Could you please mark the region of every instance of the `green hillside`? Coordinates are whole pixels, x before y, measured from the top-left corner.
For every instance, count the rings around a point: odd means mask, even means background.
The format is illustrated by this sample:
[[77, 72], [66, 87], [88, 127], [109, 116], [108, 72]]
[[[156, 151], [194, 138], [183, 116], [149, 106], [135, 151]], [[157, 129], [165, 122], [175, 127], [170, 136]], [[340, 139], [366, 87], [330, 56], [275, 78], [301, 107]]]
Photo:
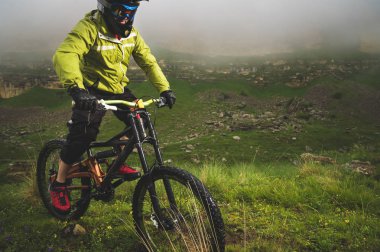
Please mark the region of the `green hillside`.
[[[213, 81], [186, 81], [169, 78], [177, 97], [177, 102], [173, 109], [148, 107], [155, 122], [165, 161], [188, 170], [202, 180], [210, 190], [221, 209], [226, 227], [227, 251], [378, 251], [380, 247], [380, 125], [379, 110], [380, 72], [378, 66], [342, 78], [332, 75], [316, 78], [306, 85], [299, 87], [288, 87], [280, 79], [262, 87], [244, 79]], [[116, 192], [115, 199], [109, 203], [92, 201], [89, 210], [82, 219], [76, 222], [85, 227], [87, 233], [81, 236], [64, 235], [61, 230], [70, 223], [61, 223], [50, 217], [38, 198], [35, 179], [35, 161], [42, 144], [52, 138], [63, 138], [67, 132], [66, 123], [70, 118], [70, 98], [64, 90], [34, 88], [17, 97], [0, 100], [0, 160], [0, 191], [4, 192], [0, 198], [0, 251], [135, 251], [139, 240], [133, 230], [130, 199], [136, 182], [123, 184]], [[123, 125], [109, 112], [104, 119], [98, 139], [106, 139], [122, 129]], [[158, 93], [148, 82], [130, 84], [130, 88], [139, 97], [157, 97]], [[133, 166], [139, 166], [136, 158], [133, 154], [127, 163]]]
[[65, 90], [61, 89], [48, 89], [41, 87], [34, 87], [22, 94], [8, 99], [0, 99], [0, 107], [10, 107], [19, 108], [32, 107], [39, 106], [48, 109], [58, 109], [68, 105], [70, 102], [70, 98]]
[[[242, 80], [192, 83], [174, 79], [169, 79], [177, 96], [177, 103], [172, 110], [149, 108], [156, 120], [158, 132], [167, 157], [179, 161], [214, 159], [224, 158], [229, 162], [250, 162], [254, 156], [257, 162], [286, 161], [292, 162], [307, 148], [316, 153], [328, 153], [342, 159], [349, 159], [348, 151], [357, 156], [357, 149], [368, 149], [362, 157], [377, 162], [377, 150], [380, 138], [378, 132], [379, 118], [372, 116], [379, 108], [375, 100], [379, 87], [379, 69], [370, 69], [366, 72], [358, 74], [349, 80], [338, 80], [328, 77], [317, 79], [307, 86], [299, 88], [290, 88], [280, 83], [262, 87], [258, 87]], [[70, 109], [70, 98], [64, 90], [55, 90], [40, 88], [34, 88], [21, 95], [0, 101], [0, 108], [17, 108], [25, 110], [30, 107], [41, 107], [50, 111], [48, 116], [34, 113], [28, 115], [27, 125], [16, 123], [19, 127], [7, 128], [5, 140], [24, 131], [29, 132], [22, 137], [23, 144], [29, 144], [37, 152], [42, 143], [49, 139], [66, 134], [65, 122], [69, 119]], [[106, 139], [122, 129], [123, 125], [109, 112], [103, 123], [99, 139]], [[158, 97], [156, 90], [147, 82], [130, 84], [129, 88], [140, 98]], [[0, 157], [9, 158], [19, 154], [14, 144], [1, 146]], [[313, 110], [321, 110], [324, 114], [322, 119], [314, 118], [309, 113]], [[298, 109], [289, 113], [287, 106], [296, 100]], [[189, 144], [197, 147], [190, 153], [185, 153], [184, 149]], [[280, 124], [280, 130], [272, 128], [272, 124]], [[274, 115], [270, 118], [264, 118], [267, 112]], [[240, 137], [239, 141], [233, 140], [234, 135]]]

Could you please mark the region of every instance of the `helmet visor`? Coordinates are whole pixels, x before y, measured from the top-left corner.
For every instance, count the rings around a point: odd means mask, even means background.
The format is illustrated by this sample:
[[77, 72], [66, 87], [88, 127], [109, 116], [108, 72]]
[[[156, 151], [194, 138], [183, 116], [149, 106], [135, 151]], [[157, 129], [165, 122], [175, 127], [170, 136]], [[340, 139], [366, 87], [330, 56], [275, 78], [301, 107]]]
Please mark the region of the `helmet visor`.
[[140, 4], [136, 2], [136, 3], [123, 4], [119, 3], [115, 3], [111, 4], [110, 8], [111, 12], [116, 19], [121, 20], [125, 19], [132, 20], [136, 12], [139, 5]]

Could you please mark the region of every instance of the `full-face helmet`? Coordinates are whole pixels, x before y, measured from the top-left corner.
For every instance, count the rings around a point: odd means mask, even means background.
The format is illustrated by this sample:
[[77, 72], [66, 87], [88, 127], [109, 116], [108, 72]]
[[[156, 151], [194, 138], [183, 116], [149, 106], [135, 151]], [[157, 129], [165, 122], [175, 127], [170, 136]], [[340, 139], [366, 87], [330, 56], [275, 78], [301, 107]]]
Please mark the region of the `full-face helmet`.
[[105, 20], [112, 32], [122, 37], [127, 37], [129, 34], [133, 26], [134, 17], [139, 6], [141, 0], [98, 0], [98, 8], [104, 15]]

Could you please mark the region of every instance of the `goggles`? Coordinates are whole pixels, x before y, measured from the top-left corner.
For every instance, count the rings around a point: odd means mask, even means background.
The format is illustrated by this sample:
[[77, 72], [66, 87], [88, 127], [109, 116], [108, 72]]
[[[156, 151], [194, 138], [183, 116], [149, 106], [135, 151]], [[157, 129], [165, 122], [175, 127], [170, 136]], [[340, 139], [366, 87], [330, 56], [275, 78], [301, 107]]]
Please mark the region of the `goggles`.
[[137, 3], [124, 4], [118, 3], [114, 3], [110, 5], [110, 8], [109, 8], [113, 16], [118, 20], [125, 20], [123, 19], [133, 20], [135, 14], [139, 5], [139, 3], [135, 2]]

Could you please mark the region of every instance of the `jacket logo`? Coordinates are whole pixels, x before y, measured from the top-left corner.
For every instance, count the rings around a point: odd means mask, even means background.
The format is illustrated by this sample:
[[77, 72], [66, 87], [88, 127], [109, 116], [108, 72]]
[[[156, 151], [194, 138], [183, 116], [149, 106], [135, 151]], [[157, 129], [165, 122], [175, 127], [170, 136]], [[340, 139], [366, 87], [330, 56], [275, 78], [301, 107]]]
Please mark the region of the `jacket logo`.
[[112, 45], [105, 45], [103, 46], [95, 46], [94, 49], [99, 52], [99, 51], [112, 50], [116, 49], [116, 47]]
[[129, 47], [133, 47], [136, 45], [133, 43], [126, 43], [122, 45], [124, 47], [122, 48]]

